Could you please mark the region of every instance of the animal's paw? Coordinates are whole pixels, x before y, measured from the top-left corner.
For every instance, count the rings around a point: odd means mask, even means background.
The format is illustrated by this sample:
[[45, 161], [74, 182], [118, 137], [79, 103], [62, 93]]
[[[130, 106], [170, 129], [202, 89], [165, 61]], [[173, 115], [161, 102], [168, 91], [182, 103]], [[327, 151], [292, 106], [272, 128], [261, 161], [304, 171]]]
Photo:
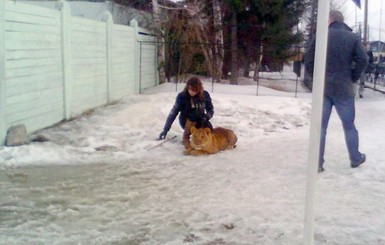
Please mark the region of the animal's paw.
[[191, 151], [190, 154], [191, 155], [196, 156], [205, 155], [209, 153], [201, 150], [195, 150], [195, 149]]
[[187, 149], [185, 150], [184, 150], [183, 154], [186, 155], [191, 155], [191, 151]]

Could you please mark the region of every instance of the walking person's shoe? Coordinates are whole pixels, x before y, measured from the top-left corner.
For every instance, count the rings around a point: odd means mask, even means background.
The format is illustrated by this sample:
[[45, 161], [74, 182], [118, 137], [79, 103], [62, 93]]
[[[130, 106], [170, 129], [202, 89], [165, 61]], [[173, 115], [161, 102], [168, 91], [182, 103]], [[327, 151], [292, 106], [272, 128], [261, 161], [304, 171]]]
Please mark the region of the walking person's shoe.
[[318, 168], [318, 173], [324, 172], [325, 170], [323, 166], [324, 162], [323, 157], [322, 160], [319, 161]]
[[366, 161], [366, 156], [365, 154], [361, 154], [361, 159], [360, 161], [355, 163], [351, 162], [351, 166], [352, 168], [356, 168], [358, 167]]

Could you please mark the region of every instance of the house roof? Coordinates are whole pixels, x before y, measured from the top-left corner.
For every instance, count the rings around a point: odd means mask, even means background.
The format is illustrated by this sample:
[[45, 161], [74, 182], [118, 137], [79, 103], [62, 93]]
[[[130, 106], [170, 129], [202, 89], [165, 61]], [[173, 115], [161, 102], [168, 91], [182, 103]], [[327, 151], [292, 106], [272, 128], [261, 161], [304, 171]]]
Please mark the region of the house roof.
[[385, 42], [379, 41], [373, 41], [369, 42], [370, 44], [370, 49], [374, 52], [385, 52]]

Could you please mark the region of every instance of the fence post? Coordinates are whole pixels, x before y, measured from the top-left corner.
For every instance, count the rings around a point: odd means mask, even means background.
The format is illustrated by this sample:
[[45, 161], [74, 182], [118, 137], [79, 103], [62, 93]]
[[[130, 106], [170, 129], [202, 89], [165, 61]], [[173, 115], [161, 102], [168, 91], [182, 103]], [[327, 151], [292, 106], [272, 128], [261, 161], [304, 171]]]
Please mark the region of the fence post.
[[68, 120], [71, 116], [72, 94], [72, 78], [71, 55], [72, 50], [71, 43], [71, 13], [69, 4], [64, 0], [58, 0], [57, 5], [56, 3], [56, 8], [61, 11], [61, 30], [62, 52], [62, 72], [64, 92], [64, 118]]
[[5, 28], [4, 30], [5, 24], [4, 25], [5, 19], [5, 7], [6, 1], [0, 1], [0, 145], [4, 145], [5, 141], [6, 131], [5, 116], [6, 114], [5, 109], [5, 101], [6, 103], [5, 96], [6, 83], [5, 80], [6, 76], [5, 75], [5, 40], [4, 35], [5, 37]]
[[[155, 80], [155, 84], [157, 87], [160, 83], [160, 72], [157, 70], [162, 71], [162, 69], [165, 73], [165, 67], [162, 68], [162, 66], [165, 66], [164, 57], [165, 57], [164, 54], [163, 46], [164, 48], [164, 43], [159, 44], [159, 40], [163, 40], [156, 37], [155, 40], [156, 43], [155, 48], [155, 55], [154, 60], [155, 64], [154, 67]], [[159, 52], [162, 52], [163, 56], [162, 64], [159, 64]], [[166, 82], [165, 76], [162, 80], [162, 82]]]
[[111, 103], [111, 96], [112, 90], [111, 92], [111, 87], [112, 77], [111, 79], [112, 73], [112, 67], [111, 69], [112, 61], [112, 33], [113, 19], [111, 13], [108, 11], [106, 11], [103, 17], [103, 21], [106, 22], [106, 55], [107, 59], [106, 66], [107, 75], [106, 80], [106, 87], [107, 103]]
[[140, 50], [141, 48], [139, 43], [138, 32], [138, 22], [134, 19], [130, 21], [130, 26], [134, 28], [135, 36], [134, 40], [135, 54], [134, 60], [135, 68], [134, 66], [135, 72], [135, 81], [136, 79], [135, 88], [135, 92], [137, 93], [141, 93], [140, 84], [140, 78], [141, 74], [140, 67]]

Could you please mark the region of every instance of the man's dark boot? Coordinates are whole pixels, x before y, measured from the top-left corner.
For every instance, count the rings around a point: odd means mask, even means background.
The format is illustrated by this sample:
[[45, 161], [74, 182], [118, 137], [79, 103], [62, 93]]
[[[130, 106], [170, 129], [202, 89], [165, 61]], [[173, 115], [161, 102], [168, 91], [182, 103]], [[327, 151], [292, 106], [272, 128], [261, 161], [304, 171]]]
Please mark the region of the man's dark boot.
[[358, 167], [366, 161], [366, 156], [365, 154], [361, 154], [361, 160], [359, 162], [353, 163], [352, 161], [351, 166], [352, 168], [356, 168]]

